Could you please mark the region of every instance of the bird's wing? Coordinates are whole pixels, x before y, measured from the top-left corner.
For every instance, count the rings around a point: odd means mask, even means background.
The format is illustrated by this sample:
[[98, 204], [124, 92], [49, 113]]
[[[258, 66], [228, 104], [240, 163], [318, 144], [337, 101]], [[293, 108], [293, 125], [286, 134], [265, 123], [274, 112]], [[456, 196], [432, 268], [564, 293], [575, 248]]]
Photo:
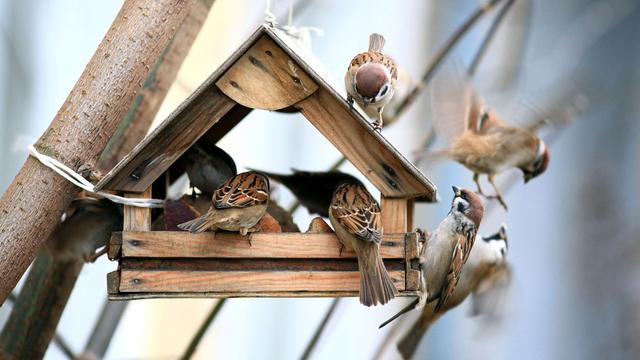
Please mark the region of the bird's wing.
[[431, 91], [431, 104], [433, 124], [437, 136], [449, 144], [453, 143], [459, 136], [472, 126], [477, 126], [477, 120], [483, 107], [483, 100], [478, 96], [463, 69], [456, 65], [448, 63], [443, 68], [441, 72], [433, 79], [433, 83]]
[[471, 231], [466, 234], [458, 236], [458, 238], [455, 244], [447, 276], [440, 290], [437, 302], [434, 308], [434, 312], [437, 312], [446, 302], [448, 298], [454, 291], [460, 277], [462, 269], [468, 258], [472, 248], [476, 233], [475, 231]]
[[504, 309], [505, 302], [512, 280], [512, 269], [509, 264], [504, 263], [481, 281], [475, 290], [472, 295], [472, 305], [471, 316], [483, 315], [493, 319], [500, 318], [501, 309]]
[[221, 186], [217, 189], [213, 196], [213, 204], [216, 209], [239, 208], [244, 208], [257, 205], [267, 204], [269, 199], [269, 183], [266, 177], [256, 172], [247, 172], [238, 175], [228, 180]]
[[381, 242], [382, 227], [381, 222], [380, 207], [377, 202], [373, 197], [362, 185], [356, 184], [345, 184], [337, 188], [330, 206], [330, 210], [337, 221], [350, 233], [360, 239], [377, 243]]

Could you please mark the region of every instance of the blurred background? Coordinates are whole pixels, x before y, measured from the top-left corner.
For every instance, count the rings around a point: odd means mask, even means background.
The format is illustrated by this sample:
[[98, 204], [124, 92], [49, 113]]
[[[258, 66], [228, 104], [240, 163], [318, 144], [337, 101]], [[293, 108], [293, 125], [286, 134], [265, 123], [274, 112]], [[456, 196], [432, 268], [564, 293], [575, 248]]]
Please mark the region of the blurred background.
[[[433, 326], [418, 350], [417, 358], [496, 359], [636, 358], [640, 352], [640, 243], [638, 238], [640, 127], [640, 71], [640, 2], [629, 0], [566, 0], [562, 2], [517, 0], [479, 66], [474, 83], [498, 113], [508, 116], [531, 108], [549, 111], [575, 99], [576, 89], [591, 94], [567, 128], [556, 126], [544, 132], [554, 138], [550, 167], [545, 175], [524, 186], [520, 180], [508, 192], [509, 213], [495, 207], [482, 223], [480, 234], [493, 233], [501, 222], [509, 224], [509, 259], [514, 269], [514, 280], [500, 324], [491, 326], [468, 317], [468, 302], [449, 312]], [[3, 0], [0, 4], [0, 192], [5, 190], [27, 156], [26, 147], [40, 136], [63, 103], [121, 6], [120, 1], [45, 0], [37, 2]], [[312, 36], [312, 50], [339, 85], [352, 56], [366, 49], [370, 32], [381, 32], [387, 39], [386, 51], [415, 79], [419, 79], [443, 42], [482, 3], [478, 0], [434, 1], [371, 1], [303, 0], [293, 18], [293, 25], [323, 28], [324, 36]], [[231, 299], [206, 333], [195, 358], [290, 359], [299, 357], [332, 299]], [[218, 144], [234, 157], [239, 166], [284, 172], [291, 168], [325, 170], [339, 158], [339, 153], [300, 115], [255, 111]], [[109, 359], [172, 359], [178, 357], [216, 300], [194, 300], [139, 300], [128, 306], [105, 358]], [[205, 24], [155, 120], [161, 121], [236, 49], [264, 18], [265, 0], [216, 0]], [[353, 297], [341, 302], [312, 358], [372, 359], [388, 330], [377, 330], [378, 324], [404, 305], [406, 299], [394, 300], [389, 306], [366, 309]], [[84, 267], [57, 329], [75, 352], [81, 352], [106, 297], [105, 274], [117, 266], [104, 258]], [[460, 165], [448, 163], [421, 169], [440, 188], [440, 203], [418, 205], [414, 225], [432, 230], [448, 212], [451, 184], [473, 187], [471, 173]], [[430, 122], [429, 93], [425, 90], [400, 120], [382, 132], [398, 150], [410, 157], [426, 133]], [[455, 48], [451, 57], [468, 65], [496, 12], [490, 13]], [[282, 205], [294, 201], [287, 189], [278, 187], [273, 194]], [[305, 230], [311, 218], [303, 208], [294, 215], [299, 227]], [[66, 359], [54, 344], [47, 351], [45, 359]], [[272, 11], [285, 13], [290, 1], [271, 1]], [[6, 320], [11, 306], [0, 307], [0, 325]], [[340, 168], [362, 177], [349, 163]], [[392, 348], [382, 358], [398, 358]]]

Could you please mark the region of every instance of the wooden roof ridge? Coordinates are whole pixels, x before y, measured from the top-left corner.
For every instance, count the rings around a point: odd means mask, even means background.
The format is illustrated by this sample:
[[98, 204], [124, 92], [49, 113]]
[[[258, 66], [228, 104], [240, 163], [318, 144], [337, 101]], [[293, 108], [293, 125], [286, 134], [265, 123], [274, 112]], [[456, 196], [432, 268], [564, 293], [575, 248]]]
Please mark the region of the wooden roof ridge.
[[[293, 105], [361, 172], [387, 197], [414, 198], [425, 201], [436, 201], [436, 186], [386, 139], [372, 127], [362, 112], [349, 106], [344, 95], [330, 82], [332, 77], [327, 75], [322, 66], [312, 54], [298, 46], [290, 37], [280, 30], [262, 25], [182, 103], [107, 174], [95, 185], [98, 190], [108, 189], [135, 192], [142, 192], [165, 171], [192, 145], [206, 133], [209, 138], [216, 141], [234, 127], [249, 111], [233, 92], [243, 88], [230, 79], [230, 71], [265, 35], [291, 59], [285, 71], [292, 71], [290, 75], [297, 84], [306, 88]], [[235, 123], [223, 126], [226, 115], [234, 113]], [[264, 66], [253, 57], [249, 56], [253, 65]], [[316, 84], [308, 85], [307, 76]], [[337, 121], [349, 117], [354, 121]], [[209, 135], [214, 130], [218, 133], [213, 136]], [[234, 88], [227, 86], [228, 81]]]

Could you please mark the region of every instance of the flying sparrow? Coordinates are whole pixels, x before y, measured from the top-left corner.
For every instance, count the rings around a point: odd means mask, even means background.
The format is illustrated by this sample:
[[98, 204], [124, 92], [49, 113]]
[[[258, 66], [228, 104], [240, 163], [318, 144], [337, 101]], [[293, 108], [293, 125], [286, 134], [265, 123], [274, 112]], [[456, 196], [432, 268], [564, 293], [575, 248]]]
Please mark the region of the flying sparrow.
[[186, 160], [186, 171], [192, 187], [196, 187], [204, 193], [212, 194], [228, 179], [237, 174], [237, 170], [234, 160], [223, 150], [215, 145], [194, 144], [185, 154]]
[[447, 216], [430, 235], [421, 253], [420, 262], [422, 273], [422, 288], [419, 297], [398, 313], [384, 323], [380, 327], [384, 326], [401, 315], [416, 308], [420, 308], [435, 301], [432, 307], [431, 313], [438, 312], [453, 293], [460, 278], [463, 267], [469, 257], [474, 244], [476, 233], [483, 216], [484, 208], [480, 199], [474, 192], [453, 186], [454, 197], [450, 211]]
[[357, 255], [360, 278], [360, 301], [363, 305], [368, 306], [387, 303], [397, 295], [397, 291], [383, 263], [379, 250], [382, 234], [380, 207], [377, 202], [360, 182], [348, 182], [340, 184], [335, 190], [329, 209], [329, 219], [341, 244], [355, 251]]
[[[473, 298], [474, 316], [477, 312], [496, 307], [497, 303], [491, 303], [494, 299], [490, 294], [495, 295], [495, 291], [505, 288], [503, 282], [496, 281], [498, 275], [509, 273], [509, 267], [506, 262], [506, 256], [508, 247], [506, 233], [506, 229], [503, 224], [497, 233], [486, 237], [481, 237], [481, 241], [476, 242], [467, 261], [461, 273], [460, 280], [453, 293], [439, 311], [434, 312], [434, 305], [430, 305], [424, 308], [420, 316], [409, 330], [398, 343], [397, 347], [403, 358], [408, 359], [412, 357], [424, 335], [432, 324], [441, 316], [449, 310], [461, 304], [471, 294]], [[482, 306], [477, 304], [478, 292], [484, 297]]]
[[360, 183], [358, 179], [349, 174], [338, 171], [312, 172], [292, 169], [293, 174], [279, 174], [260, 171], [260, 173], [264, 174], [270, 178], [286, 186], [297, 198], [302, 205], [305, 206], [310, 214], [317, 214], [324, 217], [328, 217], [328, 211], [332, 196], [338, 184], [345, 182]]
[[397, 77], [397, 70], [394, 61], [389, 57], [381, 52], [386, 41], [381, 34], [372, 33], [369, 39], [369, 51], [356, 55], [352, 60], [345, 76], [345, 85], [347, 93], [347, 101], [351, 104], [355, 101], [366, 110], [370, 105], [376, 109], [378, 115], [378, 119], [374, 124], [375, 130], [381, 130], [383, 124], [382, 113], [385, 105], [390, 101], [394, 94]]
[[438, 153], [456, 161], [474, 172], [473, 179], [477, 186], [479, 194], [484, 195], [479, 180], [480, 174], [486, 174], [496, 194], [487, 198], [496, 198], [506, 210], [506, 203], [494, 182], [494, 176], [512, 168], [519, 168], [523, 173], [525, 183], [546, 171], [550, 158], [549, 152], [544, 142], [538, 137], [533, 129], [507, 124], [486, 106], [485, 102], [479, 97], [466, 77], [456, 72], [448, 76], [440, 76], [435, 79], [432, 94], [432, 105], [434, 126], [438, 135], [447, 139], [451, 145]]
[[[106, 252], [106, 245], [113, 231], [122, 231], [123, 216], [119, 206], [106, 199], [100, 200], [88, 197], [83, 197], [72, 201], [64, 216], [63, 220], [54, 231], [46, 243], [47, 249], [55, 258], [65, 261], [76, 259], [82, 259], [86, 262], [92, 262]], [[96, 252], [100, 247], [105, 247], [102, 251]]]
[[219, 229], [230, 231], [238, 231], [244, 236], [250, 231], [256, 231], [254, 227], [260, 220], [267, 210], [269, 199], [269, 185], [268, 178], [258, 172], [250, 172], [242, 173], [230, 178], [213, 193], [211, 206], [206, 214], [193, 220], [177, 225], [180, 229], [192, 232], [203, 232], [207, 230], [215, 231]]

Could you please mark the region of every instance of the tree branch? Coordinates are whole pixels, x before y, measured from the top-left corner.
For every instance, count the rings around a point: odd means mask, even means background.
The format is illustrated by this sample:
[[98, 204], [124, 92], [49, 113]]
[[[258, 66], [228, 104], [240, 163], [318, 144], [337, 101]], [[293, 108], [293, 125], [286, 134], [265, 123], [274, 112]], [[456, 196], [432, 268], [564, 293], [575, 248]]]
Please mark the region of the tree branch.
[[[84, 165], [94, 168], [98, 157], [120, 121], [128, 111], [139, 88], [171, 37], [186, 15], [187, 9], [193, 0], [127, 0], [73, 89], [51, 124], [35, 145], [40, 152], [53, 157], [75, 170]], [[38, 162], [34, 157], [29, 157], [0, 200], [0, 271], [3, 275], [3, 280], [0, 284], [0, 303], [4, 301], [35, 256], [37, 251], [57, 225], [62, 214], [77, 192], [75, 186]]]

